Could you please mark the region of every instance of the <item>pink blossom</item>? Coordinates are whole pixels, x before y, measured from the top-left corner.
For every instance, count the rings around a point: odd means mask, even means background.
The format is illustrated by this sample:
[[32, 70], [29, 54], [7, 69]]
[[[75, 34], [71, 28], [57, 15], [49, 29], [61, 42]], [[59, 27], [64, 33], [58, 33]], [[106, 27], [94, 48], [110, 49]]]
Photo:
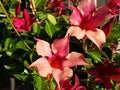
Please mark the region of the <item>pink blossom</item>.
[[65, 7], [64, 0], [50, 0], [49, 5], [50, 8], [53, 9], [54, 9], [54, 11], [57, 16], [61, 15], [61, 14], [63, 11]]
[[101, 51], [102, 46], [106, 41], [106, 37], [103, 31], [101, 29], [97, 28], [101, 25], [107, 20], [111, 18], [116, 16], [116, 14], [110, 11], [108, 8], [104, 7], [99, 8], [95, 8], [95, 4], [94, 0], [80, 0], [79, 4], [78, 5], [76, 9], [76, 7], [71, 5], [70, 7], [71, 7], [73, 11], [69, 18], [69, 21], [72, 26], [69, 27], [67, 33], [68, 34], [71, 36], [76, 36], [77, 39], [82, 39], [89, 38]]
[[53, 76], [57, 83], [60, 88], [59, 81], [64, 80], [65, 80], [71, 77], [73, 73], [72, 71], [73, 70], [68, 67], [70, 67], [78, 65], [89, 65], [85, 60], [84, 56], [80, 53], [74, 52], [69, 53], [69, 36], [67, 36], [61, 39], [55, 39], [51, 45], [47, 42], [43, 40], [39, 39], [37, 39], [36, 50], [38, 54], [39, 55], [43, 56], [37, 60], [30, 65], [29, 68], [33, 67], [37, 67], [38, 71], [40, 75], [40, 76], [47, 77], [50, 73]]
[[72, 85], [69, 79], [68, 79], [64, 81], [60, 81], [60, 89], [57, 87], [56, 86], [56, 90], [86, 90], [86, 89], [84, 86], [80, 86], [79, 77], [78, 79], [77, 75], [75, 75], [75, 81], [74, 85]]
[[14, 18], [14, 24], [18, 31], [21, 32], [30, 31], [31, 30], [31, 26], [35, 21], [35, 17], [30, 18], [30, 16], [27, 10], [25, 9], [24, 8], [23, 14], [23, 18], [14, 17], [13, 20]]

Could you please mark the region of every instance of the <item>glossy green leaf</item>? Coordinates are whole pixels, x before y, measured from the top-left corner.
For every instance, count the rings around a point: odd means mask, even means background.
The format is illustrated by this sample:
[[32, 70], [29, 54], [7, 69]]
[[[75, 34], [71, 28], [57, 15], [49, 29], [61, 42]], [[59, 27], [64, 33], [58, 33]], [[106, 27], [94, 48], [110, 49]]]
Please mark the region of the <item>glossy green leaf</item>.
[[5, 41], [4, 46], [5, 49], [8, 49], [10, 45], [11, 42], [11, 38], [7, 38]]
[[101, 58], [94, 53], [92, 52], [87, 52], [87, 53], [89, 56], [90, 57], [94, 60], [94, 62], [98, 63], [96, 62], [102, 62]]
[[52, 14], [47, 14], [47, 18], [54, 26], [57, 22], [56, 21], [55, 15], [54, 17]]
[[18, 79], [22, 81], [25, 81], [28, 76], [29, 75], [25, 75], [21, 73], [17, 74], [14, 74], [13, 76]]
[[47, 87], [47, 85], [46, 85], [44, 80], [39, 76], [35, 76], [34, 79], [34, 86], [35, 84], [34, 89], [37, 90], [48, 90]]
[[44, 5], [44, 0], [35, 0], [35, 7], [37, 8], [43, 5]]
[[52, 38], [53, 35], [56, 31], [55, 26], [53, 24], [46, 20], [45, 25], [45, 29], [47, 33], [49, 36], [50, 37]]

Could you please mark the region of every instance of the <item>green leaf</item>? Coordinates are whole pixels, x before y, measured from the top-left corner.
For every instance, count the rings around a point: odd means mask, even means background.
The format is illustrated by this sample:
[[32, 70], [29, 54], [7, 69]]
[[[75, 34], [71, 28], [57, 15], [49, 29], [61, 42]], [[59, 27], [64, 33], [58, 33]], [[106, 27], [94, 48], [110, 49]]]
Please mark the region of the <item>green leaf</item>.
[[69, 23], [68, 18], [68, 16], [66, 15], [62, 15], [62, 17], [67, 24]]
[[96, 62], [102, 62], [102, 60], [101, 60], [99, 55], [97, 53], [93, 52], [87, 52], [87, 53], [94, 61], [94, 62], [98, 63]]
[[19, 74], [13, 74], [13, 76], [22, 81], [25, 81], [28, 76], [29, 75]]
[[47, 18], [54, 26], [57, 22], [56, 21], [55, 15], [54, 17], [52, 14], [47, 14]]
[[47, 86], [43, 80], [40, 76], [35, 76], [34, 79], [34, 86], [35, 90], [48, 90], [47, 87]]
[[39, 19], [44, 20], [47, 18], [47, 14], [46, 14], [42, 12], [40, 12], [39, 17]]
[[34, 23], [33, 26], [33, 31], [38, 37], [41, 31], [40, 25], [38, 23]]
[[35, 0], [35, 6], [36, 8], [41, 6], [44, 5], [44, 0]]
[[10, 45], [11, 41], [11, 38], [7, 38], [4, 43], [4, 49], [8, 49]]
[[17, 48], [20, 48], [25, 50], [26, 48], [25, 43], [24, 45], [23, 41], [19, 41], [16, 45]]
[[53, 24], [46, 20], [45, 25], [45, 29], [47, 33], [49, 36], [50, 37], [52, 38], [53, 35], [56, 31], [55, 26]]

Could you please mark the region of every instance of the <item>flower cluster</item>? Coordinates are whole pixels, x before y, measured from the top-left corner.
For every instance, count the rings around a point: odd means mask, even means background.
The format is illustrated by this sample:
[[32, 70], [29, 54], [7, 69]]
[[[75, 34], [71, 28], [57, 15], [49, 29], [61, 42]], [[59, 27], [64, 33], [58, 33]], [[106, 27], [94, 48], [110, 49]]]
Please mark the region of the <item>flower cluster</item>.
[[[15, 33], [9, 34], [7, 39], [2, 36], [3, 41], [0, 41], [2, 44], [5, 41], [4, 45], [0, 44], [0, 52], [5, 53], [10, 57], [10, 60], [18, 60], [22, 64], [24, 69], [16, 74], [16, 72], [12, 73], [15, 78], [20, 79], [23, 77], [22, 80], [25, 81], [32, 77], [35, 80], [26, 81], [36, 85], [33, 85], [34, 89], [43, 90], [93, 90], [94, 88], [98, 89], [102, 87], [106, 88], [106, 90], [112, 89], [114, 85], [120, 84], [120, 63], [118, 54], [116, 51], [117, 46], [115, 40], [111, 43], [111, 38], [107, 40], [111, 34], [112, 30], [116, 23], [118, 24], [116, 17], [117, 17], [119, 12], [120, 0], [111, 0], [105, 5], [100, 7], [95, 5], [95, 0], [40, 0], [34, 0], [30, 0], [25, 3], [24, 1], [20, 0], [15, 0], [16, 6], [14, 11], [13, 22], [13, 28], [17, 33], [20, 38], [16, 38]], [[11, 61], [9, 66], [5, 65], [3, 66], [8, 68], [11, 65], [17, 65]], [[0, 58], [4, 59], [5, 54], [0, 54]], [[33, 16], [31, 11], [30, 10], [35, 12]], [[2, 46], [5, 46], [2, 51]], [[15, 58], [20, 56], [21, 54], [20, 58]], [[13, 70], [13, 67], [9, 68]], [[8, 37], [11, 35], [11, 38]]]

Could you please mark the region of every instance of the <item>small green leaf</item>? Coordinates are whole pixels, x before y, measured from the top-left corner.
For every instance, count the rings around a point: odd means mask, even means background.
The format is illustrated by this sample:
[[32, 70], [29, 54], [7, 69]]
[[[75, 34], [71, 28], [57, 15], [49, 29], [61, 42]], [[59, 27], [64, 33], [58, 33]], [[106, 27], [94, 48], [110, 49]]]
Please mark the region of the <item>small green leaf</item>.
[[56, 21], [55, 15], [54, 17], [52, 14], [47, 14], [47, 18], [54, 26], [57, 22]]
[[53, 35], [56, 31], [55, 26], [53, 24], [46, 20], [45, 27], [45, 29], [47, 33], [49, 36], [50, 37], [52, 38]]
[[97, 54], [92, 52], [87, 52], [87, 53], [94, 61], [94, 62], [98, 63], [96, 62], [102, 62], [102, 61], [99, 56], [95, 55]]
[[68, 16], [66, 15], [62, 15], [62, 17], [67, 24], [69, 23], [68, 18]]
[[41, 6], [44, 5], [44, 0], [35, 0], [35, 6], [36, 8]]
[[25, 81], [28, 76], [29, 75], [19, 74], [14, 74], [13, 76], [22, 81]]
[[7, 38], [5, 41], [4, 46], [5, 49], [8, 49], [10, 45], [11, 42], [11, 38]]
[[17, 48], [26, 49], [26, 47], [24, 43], [22, 42], [24, 41], [19, 41], [16, 45]]
[[48, 90], [47, 87], [47, 86], [43, 80], [40, 76], [35, 76], [34, 79], [34, 83], [35, 87], [34, 85], [35, 90]]
[[40, 12], [39, 17], [39, 19], [44, 20], [47, 18], [47, 14], [46, 14], [42, 12]]

